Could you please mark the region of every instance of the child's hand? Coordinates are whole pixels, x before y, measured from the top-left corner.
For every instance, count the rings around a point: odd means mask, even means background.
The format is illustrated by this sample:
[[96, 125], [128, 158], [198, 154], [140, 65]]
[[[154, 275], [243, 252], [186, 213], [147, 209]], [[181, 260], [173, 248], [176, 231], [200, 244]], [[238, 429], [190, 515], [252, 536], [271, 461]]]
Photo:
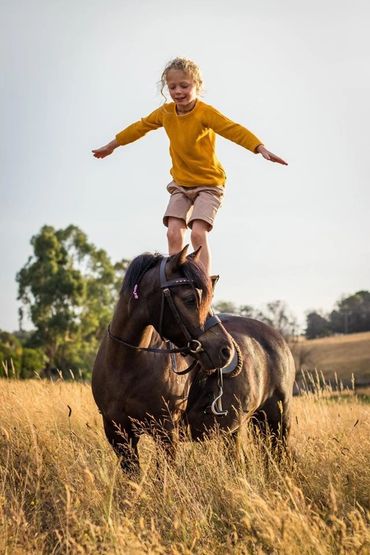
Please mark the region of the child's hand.
[[266, 149], [263, 145], [259, 145], [256, 150], [256, 152], [261, 153], [263, 157], [267, 160], [278, 163], [284, 165], [288, 165], [288, 163], [276, 155]]
[[118, 145], [116, 140], [112, 141], [106, 145], [98, 149], [92, 150], [94, 157], [99, 158], [103, 158], [111, 154], [115, 149]]

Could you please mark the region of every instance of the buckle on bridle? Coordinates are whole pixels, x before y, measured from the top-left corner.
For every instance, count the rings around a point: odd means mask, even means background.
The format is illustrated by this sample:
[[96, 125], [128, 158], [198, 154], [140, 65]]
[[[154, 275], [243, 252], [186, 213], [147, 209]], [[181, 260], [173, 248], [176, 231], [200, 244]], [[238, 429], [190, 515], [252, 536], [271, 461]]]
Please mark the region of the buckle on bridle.
[[203, 349], [201, 342], [195, 339], [193, 339], [188, 342], [188, 346], [190, 353], [198, 353], [204, 350]]

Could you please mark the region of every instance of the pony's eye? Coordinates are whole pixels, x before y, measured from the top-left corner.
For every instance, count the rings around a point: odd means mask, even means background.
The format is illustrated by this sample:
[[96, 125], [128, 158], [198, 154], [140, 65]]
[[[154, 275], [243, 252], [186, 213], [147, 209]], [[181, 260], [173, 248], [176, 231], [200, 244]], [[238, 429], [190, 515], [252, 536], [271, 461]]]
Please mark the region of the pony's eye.
[[196, 306], [196, 301], [195, 297], [191, 296], [193, 297], [188, 297], [185, 299], [184, 300], [184, 304], [188, 306]]

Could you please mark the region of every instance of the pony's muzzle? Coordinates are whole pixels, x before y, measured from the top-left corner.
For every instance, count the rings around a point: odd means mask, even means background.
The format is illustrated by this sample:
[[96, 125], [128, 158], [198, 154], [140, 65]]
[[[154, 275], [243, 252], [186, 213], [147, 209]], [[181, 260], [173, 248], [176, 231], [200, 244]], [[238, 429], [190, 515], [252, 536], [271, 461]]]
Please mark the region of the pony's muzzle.
[[233, 354], [233, 346], [228, 333], [226, 338], [221, 335], [212, 333], [210, 337], [202, 336], [199, 339], [203, 348], [198, 353], [198, 360], [200, 361], [204, 371], [208, 374], [212, 374], [216, 369], [225, 367], [231, 361]]

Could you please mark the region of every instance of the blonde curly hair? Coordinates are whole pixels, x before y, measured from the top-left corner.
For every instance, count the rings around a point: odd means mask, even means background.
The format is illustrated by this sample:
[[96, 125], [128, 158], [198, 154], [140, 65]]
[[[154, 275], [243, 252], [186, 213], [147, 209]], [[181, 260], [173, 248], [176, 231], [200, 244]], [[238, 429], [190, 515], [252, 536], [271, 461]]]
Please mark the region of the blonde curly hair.
[[194, 82], [196, 86], [197, 94], [200, 94], [203, 90], [203, 80], [201, 72], [199, 67], [196, 63], [191, 60], [186, 58], [176, 57], [176, 58], [168, 62], [163, 70], [159, 84], [161, 88], [160, 89], [162, 96], [167, 99], [163, 91], [164, 91], [167, 85], [167, 75], [170, 70], [180, 70], [190, 75]]

